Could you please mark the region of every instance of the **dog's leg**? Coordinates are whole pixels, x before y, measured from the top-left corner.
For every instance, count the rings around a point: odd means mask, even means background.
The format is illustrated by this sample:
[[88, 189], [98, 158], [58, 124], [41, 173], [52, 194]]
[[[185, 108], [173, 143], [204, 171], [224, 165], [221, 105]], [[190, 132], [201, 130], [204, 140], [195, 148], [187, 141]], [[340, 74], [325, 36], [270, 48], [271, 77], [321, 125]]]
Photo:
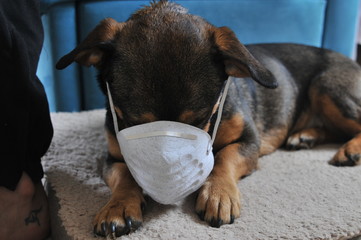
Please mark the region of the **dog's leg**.
[[[292, 150], [307, 149], [311, 148], [316, 144], [327, 142], [339, 142], [345, 139], [351, 139], [339, 149], [337, 153], [329, 163], [336, 166], [351, 166], [361, 164], [361, 128], [360, 117], [346, 117], [350, 114], [345, 112], [345, 110], [340, 109], [334, 102], [329, 95], [323, 94], [312, 94], [314, 95], [311, 101], [311, 107], [314, 113], [322, 123], [320, 127], [312, 127], [301, 129], [300, 130], [298, 125], [298, 130], [288, 138], [286, 145], [287, 149]], [[305, 122], [305, 126], [312, 121], [310, 117], [309, 122]], [[352, 109], [352, 105], [348, 108]], [[353, 106], [357, 106], [355, 103]]]
[[261, 136], [260, 156], [258, 157], [269, 154], [275, 151], [283, 144], [287, 136], [288, 131], [287, 124], [284, 124], [283, 127], [274, 128], [262, 133]]
[[[360, 115], [353, 117], [345, 117], [351, 114], [345, 112], [345, 110], [339, 108], [331, 98], [330, 96], [326, 95], [322, 95], [318, 97], [318, 101], [320, 108], [321, 113], [324, 117], [325, 121], [339, 136], [346, 137], [351, 139], [342, 146], [333, 158], [329, 163], [336, 166], [352, 166], [361, 164], [361, 117], [359, 111], [354, 111]], [[352, 104], [356, 110], [361, 108], [356, 104]], [[352, 110], [352, 105], [348, 107]]]
[[[219, 227], [223, 224], [232, 223], [236, 217], [239, 217], [241, 205], [240, 200], [240, 193], [237, 184], [238, 180], [242, 177], [250, 174], [257, 167], [258, 150], [257, 146], [244, 145], [240, 143], [235, 143], [226, 146], [215, 155], [215, 165], [210, 175], [205, 183], [200, 190], [198, 196], [196, 206], [196, 211], [201, 219], [207, 221], [212, 227]], [[241, 153], [248, 154], [243, 156]]]
[[[361, 164], [361, 92], [359, 91], [361, 88], [361, 81], [359, 77], [361, 74], [361, 69], [356, 68], [354, 69], [349, 69], [349, 78], [342, 78], [342, 75], [335, 76], [335, 74], [321, 78], [327, 85], [327, 81], [333, 81], [333, 89], [321, 88], [311, 88], [310, 92], [311, 100], [311, 107], [314, 112], [318, 114], [322, 121], [328, 134], [339, 140], [344, 139], [349, 139], [349, 141], [344, 144], [329, 163], [336, 166], [352, 166]], [[343, 95], [339, 95], [340, 91]], [[334, 81], [338, 78], [339, 81]]]
[[96, 216], [93, 222], [95, 234], [102, 236], [112, 235], [116, 237], [126, 234], [137, 229], [142, 224], [142, 212], [145, 205], [145, 201], [143, 195], [142, 190], [135, 181], [125, 163], [121, 162], [116, 162], [116, 159], [122, 158], [119, 147], [114, 136], [107, 132], [108, 140], [108, 148], [109, 154], [107, 162], [110, 166], [104, 172], [103, 176], [112, 193], [111, 197], [107, 204], [102, 208]]

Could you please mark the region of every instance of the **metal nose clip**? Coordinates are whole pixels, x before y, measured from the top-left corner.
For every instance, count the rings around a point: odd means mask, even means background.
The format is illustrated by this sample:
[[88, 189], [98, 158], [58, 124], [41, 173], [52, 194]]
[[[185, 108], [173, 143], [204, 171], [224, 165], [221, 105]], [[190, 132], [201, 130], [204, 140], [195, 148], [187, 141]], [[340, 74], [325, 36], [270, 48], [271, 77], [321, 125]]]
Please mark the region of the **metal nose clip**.
[[168, 131], [151, 131], [153, 132], [149, 132], [137, 134], [126, 136], [126, 139], [130, 140], [142, 138], [152, 137], [163, 136], [167, 136], [181, 138], [192, 140], [197, 140], [197, 136], [193, 134], [187, 134], [178, 132]]

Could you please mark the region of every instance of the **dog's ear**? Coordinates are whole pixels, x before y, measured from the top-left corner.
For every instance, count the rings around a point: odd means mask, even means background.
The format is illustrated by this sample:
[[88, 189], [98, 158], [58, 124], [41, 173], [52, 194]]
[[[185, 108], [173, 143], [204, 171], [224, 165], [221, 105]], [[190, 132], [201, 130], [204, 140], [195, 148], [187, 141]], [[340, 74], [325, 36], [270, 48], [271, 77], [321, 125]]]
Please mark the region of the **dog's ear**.
[[228, 75], [241, 78], [246, 77], [250, 77], [262, 85], [268, 88], [276, 88], [278, 84], [272, 73], [267, 69], [258, 61], [256, 60], [243, 44], [240, 43], [233, 31], [226, 27], [222, 27], [218, 28], [212, 28], [213, 33], [214, 41], [222, 58], [225, 66], [225, 70]]
[[111, 50], [112, 46], [111, 42], [114, 38], [116, 34], [120, 32], [124, 25], [124, 23], [120, 23], [111, 18], [106, 18], [98, 24], [92, 32], [90, 32], [83, 42], [80, 43], [76, 48], [66, 55], [64, 56], [57, 62], [56, 67], [58, 69], [63, 69], [75, 61], [83, 65], [88, 66], [92, 65], [96, 66], [100, 63], [105, 52]]

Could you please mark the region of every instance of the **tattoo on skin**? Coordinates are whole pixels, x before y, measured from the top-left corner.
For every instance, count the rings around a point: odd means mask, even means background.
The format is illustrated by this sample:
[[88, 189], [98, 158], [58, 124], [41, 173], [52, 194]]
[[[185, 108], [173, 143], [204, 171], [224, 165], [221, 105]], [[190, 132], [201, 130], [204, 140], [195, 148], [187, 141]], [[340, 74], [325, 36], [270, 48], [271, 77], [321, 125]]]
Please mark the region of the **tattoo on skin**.
[[40, 226], [40, 222], [38, 217], [37, 215], [41, 212], [42, 208], [42, 206], [39, 207], [41, 208], [33, 210], [30, 212], [28, 217], [24, 219], [25, 223], [25, 225], [29, 225], [31, 223], [37, 223], [39, 227]]

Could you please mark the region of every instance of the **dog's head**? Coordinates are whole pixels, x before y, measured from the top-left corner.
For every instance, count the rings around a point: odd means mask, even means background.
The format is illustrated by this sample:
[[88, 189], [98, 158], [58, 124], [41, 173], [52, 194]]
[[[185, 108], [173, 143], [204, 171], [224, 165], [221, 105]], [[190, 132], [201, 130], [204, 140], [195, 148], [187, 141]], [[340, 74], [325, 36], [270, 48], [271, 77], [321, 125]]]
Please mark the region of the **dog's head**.
[[238, 40], [233, 32], [227, 27], [218, 28], [210, 24], [200, 17], [188, 14], [186, 9], [177, 4], [164, 1], [159, 1], [134, 13], [126, 22], [118, 22], [110, 18], [103, 20], [87, 37], [81, 44], [68, 54], [61, 58], [57, 64], [57, 69], [63, 69], [74, 61], [86, 66], [95, 66], [99, 71], [99, 80], [101, 88], [105, 93], [105, 81], [109, 83], [118, 115], [122, 122], [122, 127], [128, 127], [134, 125], [157, 120], [166, 120], [184, 122], [204, 129], [216, 108], [216, 104], [224, 82], [229, 76], [240, 77], [250, 77], [265, 87], [273, 88], [277, 86], [272, 74], [259, 63]]

